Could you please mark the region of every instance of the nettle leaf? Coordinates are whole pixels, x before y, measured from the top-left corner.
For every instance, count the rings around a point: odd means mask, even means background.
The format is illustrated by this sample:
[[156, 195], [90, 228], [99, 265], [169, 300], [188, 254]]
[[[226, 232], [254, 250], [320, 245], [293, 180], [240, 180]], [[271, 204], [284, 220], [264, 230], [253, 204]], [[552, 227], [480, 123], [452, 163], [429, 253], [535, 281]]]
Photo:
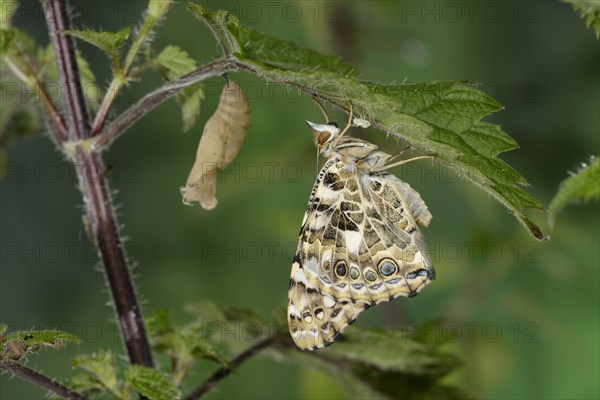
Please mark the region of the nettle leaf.
[[85, 394], [93, 392], [106, 392], [107, 390], [97, 379], [88, 373], [78, 373], [71, 377], [68, 381], [67, 386], [73, 390], [81, 394]]
[[318, 368], [326, 371], [339, 379], [353, 397], [430, 399], [431, 398], [467, 398], [459, 389], [439, 383], [440, 379], [456, 369], [460, 364], [452, 354], [441, 351], [438, 347], [434, 347], [415, 341], [408, 332], [397, 330], [378, 331], [358, 328], [356, 327], [344, 333], [335, 345], [315, 353], [308, 355], [295, 349], [291, 346], [282, 346], [278, 347], [290, 359], [311, 368]]
[[[117, 377], [117, 372], [112, 352], [108, 351], [100, 351], [100, 352], [88, 355], [81, 355], [74, 357], [71, 361], [72, 367], [83, 369], [89, 376], [89, 380], [96, 382], [107, 390], [114, 394], [118, 398], [125, 398], [127, 397], [123, 392], [121, 385]], [[80, 378], [80, 383], [85, 381], [81, 378]]]
[[69, 342], [80, 343], [79, 338], [67, 332], [56, 330], [44, 330], [42, 331], [20, 331], [14, 332], [8, 335], [1, 341], [0, 346], [1, 355], [0, 359], [5, 360], [18, 360], [27, 354], [35, 352], [44, 347], [50, 347], [56, 349], [61, 349]]
[[583, 163], [580, 169], [560, 184], [559, 189], [549, 206], [548, 211], [550, 215], [550, 222], [552, 223], [554, 218], [563, 208], [569, 204], [579, 202], [588, 203], [593, 200], [597, 201], [600, 197], [600, 157], [591, 157], [589, 164]]
[[335, 345], [327, 349], [327, 357], [345, 362], [349, 361], [383, 371], [394, 371], [414, 375], [430, 375], [441, 376], [459, 365], [457, 360], [450, 355], [438, 352], [422, 343], [412, 340], [405, 331], [397, 330], [380, 331], [361, 329], [352, 329], [344, 333]]
[[157, 63], [166, 70], [167, 79], [172, 80], [177, 78], [196, 69], [196, 61], [189, 56], [189, 54], [177, 46], [169, 45], [160, 52], [156, 59]]
[[155, 369], [148, 368], [140, 365], [131, 365], [125, 372], [125, 379], [142, 395], [151, 400], [171, 400], [180, 398], [180, 392], [169, 378], [159, 371]]
[[[163, 71], [167, 80], [174, 80], [196, 69], [197, 65], [196, 61], [186, 52], [177, 46], [169, 45], [162, 50], [155, 60], [157, 64]], [[183, 130], [186, 131], [193, 127], [199, 114], [201, 102], [203, 98], [202, 84], [195, 84], [179, 92], [177, 98], [181, 108], [184, 127]]]
[[149, 0], [148, 13], [154, 18], [161, 18], [169, 9], [172, 3], [172, 0]]
[[587, 28], [591, 28], [595, 31], [597, 39], [600, 39], [600, 2], [596, 0], [562, 0], [563, 2], [571, 4], [574, 10], [579, 13], [580, 17], [585, 20]]
[[171, 313], [169, 309], [158, 309], [146, 318], [145, 322], [149, 335], [159, 335], [172, 330], [171, 323]]
[[220, 351], [219, 358], [212, 358], [222, 363], [225, 360], [220, 349], [222, 346], [237, 347], [260, 339], [278, 333], [279, 328], [284, 327], [287, 335], [287, 322], [286, 311], [282, 314], [284, 318], [279, 321], [280, 313], [276, 314], [275, 321], [269, 320], [253, 309], [240, 307], [220, 307], [209, 302], [199, 303], [200, 304], [187, 305], [186, 310], [196, 314], [203, 327], [203, 335], [207, 341]]
[[72, 36], [85, 41], [99, 48], [112, 57], [114, 56], [118, 56], [118, 51], [119, 49], [129, 37], [131, 33], [131, 28], [127, 27], [117, 32], [98, 31], [88, 30], [67, 30], [63, 32]]
[[188, 370], [194, 365], [197, 360], [203, 359], [212, 360], [224, 365], [228, 365], [228, 359], [222, 352], [217, 341], [209, 336], [218, 329], [220, 323], [207, 321], [202, 319], [183, 325], [176, 325], [172, 323], [169, 310], [158, 310], [148, 319], [146, 324], [154, 351], [166, 354], [172, 361], [172, 377], [175, 385], [179, 386], [187, 374]]
[[193, 14], [207, 24], [222, 47], [225, 53], [237, 59], [240, 68], [268, 80], [296, 88], [316, 98], [330, 103], [347, 112], [351, 101], [356, 116], [368, 120], [375, 128], [404, 141], [423, 153], [435, 156], [435, 160], [463, 176], [500, 202], [538, 239], [545, 239], [540, 229], [522, 210], [529, 208], [543, 210], [543, 206], [522, 188], [527, 182], [518, 172], [496, 156], [501, 153], [518, 147], [515, 141], [498, 126], [480, 119], [502, 108], [496, 101], [476, 88], [475, 84], [467, 82], [440, 82], [386, 85], [359, 79], [355, 75], [352, 68], [345, 65], [337, 58], [320, 54], [312, 50], [300, 49], [292, 43], [261, 33], [240, 24], [233, 14], [222, 10], [210, 12], [195, 4], [189, 3], [188, 8]]

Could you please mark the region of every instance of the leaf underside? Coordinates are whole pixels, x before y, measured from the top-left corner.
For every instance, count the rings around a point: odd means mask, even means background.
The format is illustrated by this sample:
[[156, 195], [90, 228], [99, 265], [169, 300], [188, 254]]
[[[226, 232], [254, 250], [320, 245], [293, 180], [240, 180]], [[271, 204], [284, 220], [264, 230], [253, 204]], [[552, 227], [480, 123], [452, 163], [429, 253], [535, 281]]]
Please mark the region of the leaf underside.
[[240, 24], [235, 15], [223, 10], [210, 12], [195, 4], [189, 3], [188, 8], [194, 15], [207, 24], [215, 36], [225, 54], [236, 59], [240, 68], [268, 80], [299, 89], [313, 97], [330, 103], [347, 112], [351, 101], [355, 115], [371, 122], [373, 126], [386, 133], [406, 142], [414, 148], [426, 154], [435, 156], [436, 161], [456, 172], [478, 186], [501, 203], [539, 240], [545, 239], [541, 230], [522, 210], [530, 208], [543, 211], [543, 206], [522, 188], [528, 184], [518, 172], [496, 156], [500, 153], [517, 148], [517, 143], [497, 125], [482, 121], [482, 118], [502, 108], [494, 99], [477, 89], [474, 83], [441, 81], [437, 82], [386, 85], [357, 78], [354, 70], [334, 57], [322, 55], [313, 50], [297, 48], [294, 44], [256, 31]]

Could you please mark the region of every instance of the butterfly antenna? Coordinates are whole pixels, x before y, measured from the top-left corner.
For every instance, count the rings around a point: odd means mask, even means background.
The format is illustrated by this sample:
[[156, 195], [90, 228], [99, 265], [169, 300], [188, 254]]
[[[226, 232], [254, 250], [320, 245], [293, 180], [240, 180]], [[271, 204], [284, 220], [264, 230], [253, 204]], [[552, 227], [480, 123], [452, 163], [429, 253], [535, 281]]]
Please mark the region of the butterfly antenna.
[[348, 130], [351, 127], [353, 118], [353, 106], [351, 102], [349, 100], [349, 116], [347, 124], [334, 141], [330, 147], [335, 148], [341, 138]]

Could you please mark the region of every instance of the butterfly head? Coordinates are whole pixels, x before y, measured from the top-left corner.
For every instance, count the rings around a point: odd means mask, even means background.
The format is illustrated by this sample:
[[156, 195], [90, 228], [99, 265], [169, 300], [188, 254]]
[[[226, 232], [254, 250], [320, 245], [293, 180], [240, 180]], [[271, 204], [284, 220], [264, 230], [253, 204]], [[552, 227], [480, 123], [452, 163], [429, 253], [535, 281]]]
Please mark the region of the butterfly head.
[[331, 145], [337, 136], [340, 132], [339, 128], [335, 122], [330, 122], [326, 124], [318, 124], [308, 121], [306, 122], [313, 132], [312, 133], [314, 142], [320, 154], [322, 154], [327, 157], [331, 149]]

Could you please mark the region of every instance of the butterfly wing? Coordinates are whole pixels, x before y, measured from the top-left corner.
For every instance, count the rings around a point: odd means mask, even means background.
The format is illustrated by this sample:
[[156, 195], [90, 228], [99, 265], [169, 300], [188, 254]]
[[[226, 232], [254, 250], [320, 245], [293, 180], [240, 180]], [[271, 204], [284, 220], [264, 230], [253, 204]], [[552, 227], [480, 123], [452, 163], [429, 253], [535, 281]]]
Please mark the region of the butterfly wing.
[[354, 166], [332, 158], [323, 167], [313, 188], [306, 211], [292, 268], [289, 291], [288, 318], [290, 333], [299, 348], [313, 350], [330, 344], [364, 310], [375, 304], [393, 299], [399, 296], [415, 296], [435, 275], [416, 222], [427, 225], [432, 218], [420, 196], [405, 183], [389, 174], [368, 175], [356, 170]]

